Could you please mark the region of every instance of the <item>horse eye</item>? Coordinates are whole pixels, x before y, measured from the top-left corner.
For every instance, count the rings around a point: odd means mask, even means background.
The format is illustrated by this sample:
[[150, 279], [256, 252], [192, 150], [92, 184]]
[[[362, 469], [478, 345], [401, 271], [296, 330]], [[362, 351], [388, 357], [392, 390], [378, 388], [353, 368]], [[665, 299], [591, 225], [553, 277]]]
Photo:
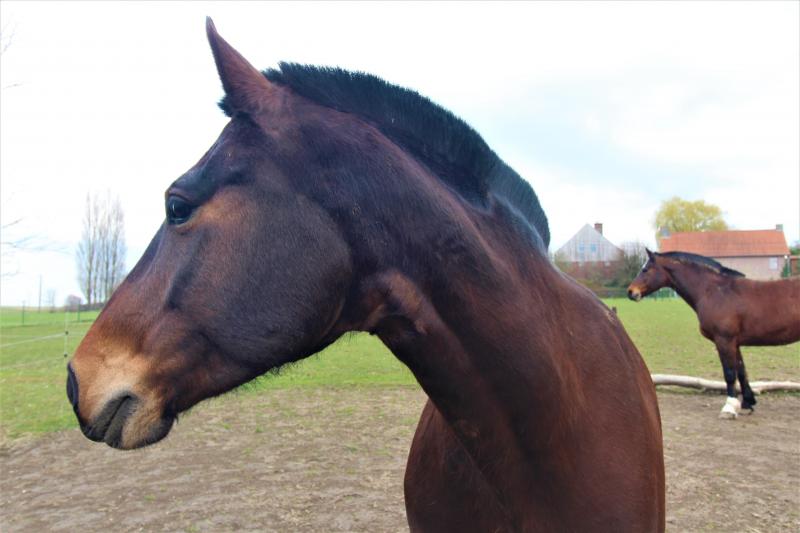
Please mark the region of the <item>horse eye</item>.
[[180, 224], [187, 221], [196, 207], [177, 196], [171, 195], [167, 199], [166, 210], [167, 219], [169, 224]]

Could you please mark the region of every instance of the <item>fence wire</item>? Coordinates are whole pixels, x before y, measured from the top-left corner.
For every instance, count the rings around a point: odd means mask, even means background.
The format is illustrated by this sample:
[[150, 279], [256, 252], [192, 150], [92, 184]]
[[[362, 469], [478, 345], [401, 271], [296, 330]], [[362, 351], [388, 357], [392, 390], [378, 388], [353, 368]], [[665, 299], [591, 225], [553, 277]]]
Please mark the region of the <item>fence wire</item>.
[[39, 341], [47, 339], [58, 338], [66, 336], [65, 333], [56, 334], [45, 336], [32, 338], [25, 340], [8, 343], [0, 345], [0, 349], [13, 346]]

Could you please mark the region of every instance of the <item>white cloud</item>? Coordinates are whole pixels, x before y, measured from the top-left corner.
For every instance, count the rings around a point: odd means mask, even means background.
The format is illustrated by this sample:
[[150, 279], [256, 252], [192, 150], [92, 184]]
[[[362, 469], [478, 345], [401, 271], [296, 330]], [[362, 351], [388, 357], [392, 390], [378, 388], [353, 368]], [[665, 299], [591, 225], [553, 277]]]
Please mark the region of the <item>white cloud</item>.
[[[584, 223], [602, 221], [611, 240], [651, 239], [650, 220], [661, 195], [677, 190], [718, 203], [737, 227], [766, 227], [782, 221], [790, 238], [800, 238], [798, 67], [800, 60], [798, 3], [249, 3], [56, 3], [0, 2], [0, 15], [15, 26], [14, 41], [0, 63], [2, 85], [20, 82], [21, 86], [4, 90], [0, 99], [0, 175], [4, 207], [12, 192], [14, 209], [24, 215], [24, 230], [68, 246], [78, 240], [85, 193], [108, 188], [120, 194], [126, 214], [131, 261], [142, 251], [163, 218], [162, 193], [168, 184], [193, 164], [213, 141], [226, 120], [214, 105], [221, 92], [202, 28], [205, 15], [213, 15], [219, 31], [259, 68], [289, 60], [369, 71], [421, 92], [470, 121], [502, 156], [534, 184], [551, 220], [554, 243], [568, 239]], [[39, 274], [63, 296], [77, 291], [72, 256], [63, 254], [45, 260], [20, 257], [21, 276], [2, 280], [2, 304], [16, 304], [37, 291]], [[557, 127], [546, 162], [531, 141], [546, 138], [548, 127]], [[637, 170], [659, 177], [688, 168], [692, 171], [657, 184], [636, 178]]]
[[633, 189], [618, 190], [601, 183], [587, 184], [571, 178], [568, 172], [557, 169], [549, 169], [530, 163], [519, 162], [514, 165], [516, 170], [533, 184], [548, 218], [551, 234], [551, 250], [555, 251], [559, 248], [586, 224], [603, 223], [604, 236], [616, 244], [633, 241], [641, 242], [654, 247], [654, 231], [650, 225], [650, 220], [658, 206], [640, 191]]

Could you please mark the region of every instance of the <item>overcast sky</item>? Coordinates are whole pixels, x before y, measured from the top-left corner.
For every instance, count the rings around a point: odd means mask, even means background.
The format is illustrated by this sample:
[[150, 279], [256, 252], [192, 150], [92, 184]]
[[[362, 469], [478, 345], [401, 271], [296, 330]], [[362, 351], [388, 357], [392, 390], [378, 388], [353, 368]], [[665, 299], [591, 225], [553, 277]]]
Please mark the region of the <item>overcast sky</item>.
[[212, 16], [220, 33], [260, 69], [284, 60], [364, 70], [420, 92], [468, 121], [506, 162], [533, 185], [549, 217], [554, 251], [586, 223], [604, 222], [606, 236], [617, 244], [635, 239], [654, 245], [652, 219], [661, 201], [675, 195], [718, 204], [734, 229], [766, 229], [782, 223], [790, 243], [800, 238], [800, 2], [442, 3], [79, 3], [3, 2], [0, 6], [4, 52], [0, 61], [0, 170], [3, 225], [22, 219], [3, 233], [2, 241], [28, 236], [49, 251], [3, 254], [2, 305], [37, 304], [40, 275], [44, 292], [55, 290], [58, 304], [78, 289], [74, 256], [87, 192], [109, 189], [120, 196], [125, 211], [129, 269], [134, 265], [164, 217], [163, 190], [205, 153], [227, 121], [215, 105], [222, 93], [205, 37], [204, 16]]

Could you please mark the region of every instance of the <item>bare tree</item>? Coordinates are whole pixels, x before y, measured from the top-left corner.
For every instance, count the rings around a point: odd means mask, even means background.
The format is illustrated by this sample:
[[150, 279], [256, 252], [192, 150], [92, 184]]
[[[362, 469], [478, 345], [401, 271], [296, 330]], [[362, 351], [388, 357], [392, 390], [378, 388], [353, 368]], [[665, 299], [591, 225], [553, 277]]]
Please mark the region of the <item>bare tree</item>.
[[[31, 240], [31, 236], [12, 236], [17, 226], [21, 221], [21, 217], [7, 222], [3, 221], [0, 225], [0, 276], [5, 278], [18, 274], [16, 267], [11, 267], [15, 252], [25, 248]], [[5, 212], [5, 205], [2, 210]]]
[[[8, 277], [18, 274], [16, 268], [10, 268], [10, 264], [15, 252], [27, 248], [33, 239], [31, 236], [20, 236], [15, 234], [19, 224], [22, 220], [22, 217], [14, 218], [9, 220], [7, 216], [10, 202], [5, 201], [8, 196], [8, 191], [3, 191], [3, 205], [0, 209], [0, 277]], [[9, 24], [4, 24], [0, 30], [0, 58], [4, 55], [13, 42], [14, 29], [10, 28]], [[19, 84], [12, 84], [10, 85], [0, 85], [0, 90], [9, 89]]]
[[79, 282], [89, 306], [106, 301], [123, 278], [126, 249], [124, 234], [124, 217], [119, 199], [107, 192], [104, 196], [88, 194], [86, 202], [81, 240], [78, 246], [76, 257], [77, 261]]
[[569, 260], [564, 252], [557, 252], [552, 254], [552, 261], [560, 270], [564, 272], [568, 272], [570, 264]]
[[104, 213], [104, 223], [101, 229], [101, 251], [100, 255], [101, 271], [100, 280], [103, 301], [107, 300], [122, 280], [124, 273], [124, 267], [126, 251], [124, 232], [124, 214], [118, 197], [111, 199], [110, 194], [107, 196], [106, 209]]
[[2, 205], [0, 205], [0, 277], [5, 278], [16, 276], [19, 272], [16, 264], [18, 256], [25, 253], [51, 252], [62, 253], [68, 253], [64, 245], [27, 230], [24, 217], [14, 217], [8, 214], [12, 212], [19, 203], [14, 201], [12, 193], [8, 193], [3, 191]]
[[49, 288], [46, 293], [45, 304], [50, 307], [50, 311], [51, 313], [55, 312], [56, 300], [56, 289]]
[[629, 284], [638, 274], [647, 258], [646, 249], [645, 245], [637, 241], [632, 242], [626, 242], [621, 245], [622, 253], [618, 277], [623, 285]]
[[98, 263], [99, 231], [100, 222], [99, 218], [99, 203], [96, 196], [87, 193], [82, 233], [76, 256], [77, 261], [79, 284], [87, 300], [87, 304], [91, 306], [95, 301], [96, 293]]
[[[5, 23], [0, 30], [0, 57], [2, 57], [9, 49], [14, 39], [15, 27], [8, 23]], [[19, 83], [12, 83], [7, 85], [0, 85], [0, 89], [8, 89], [22, 85]]]

